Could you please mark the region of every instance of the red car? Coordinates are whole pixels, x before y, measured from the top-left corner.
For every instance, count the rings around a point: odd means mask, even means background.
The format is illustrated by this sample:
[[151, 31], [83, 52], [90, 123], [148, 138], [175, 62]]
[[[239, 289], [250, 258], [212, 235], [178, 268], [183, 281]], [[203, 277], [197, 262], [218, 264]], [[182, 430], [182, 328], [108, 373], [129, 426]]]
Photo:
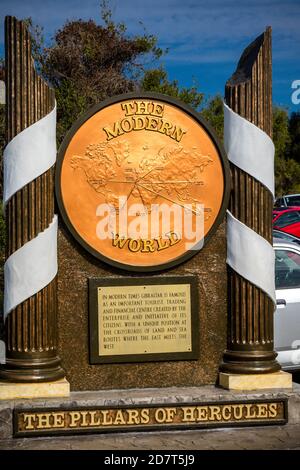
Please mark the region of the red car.
[[296, 207], [292, 207], [284, 209], [273, 209], [273, 228], [278, 229], [284, 232], [300, 237], [300, 206]]

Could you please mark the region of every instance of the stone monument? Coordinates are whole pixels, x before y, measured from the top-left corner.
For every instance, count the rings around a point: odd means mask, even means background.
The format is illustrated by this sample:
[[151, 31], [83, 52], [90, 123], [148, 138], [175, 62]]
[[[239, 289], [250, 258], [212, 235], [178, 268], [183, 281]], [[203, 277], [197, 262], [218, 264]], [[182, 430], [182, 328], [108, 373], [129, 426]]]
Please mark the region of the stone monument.
[[[117, 96], [96, 105], [77, 120], [66, 136], [59, 150], [56, 165], [55, 128], [55, 96], [34, 69], [29, 35], [23, 22], [6, 17], [6, 147], [4, 157], [4, 196], [7, 230], [7, 260], [5, 266], [5, 306], [6, 363], [0, 367], [0, 396], [3, 400], [29, 398], [34, 401], [8, 405], [14, 417], [13, 432], [15, 436], [104, 431], [283, 423], [287, 420], [287, 394], [264, 391], [263, 397], [252, 397], [250, 390], [291, 387], [291, 376], [280, 370], [273, 347], [274, 284], [272, 237], [272, 181], [273, 176], [272, 105], [271, 32], [270, 27], [246, 49], [225, 91], [225, 150], [211, 127], [192, 109], [165, 95], [145, 93]], [[87, 391], [86, 400], [82, 402], [77, 391]], [[249, 257], [249, 242], [256, 247]], [[58, 403], [50, 397], [62, 397]], [[227, 237], [225, 223], [227, 209]]]

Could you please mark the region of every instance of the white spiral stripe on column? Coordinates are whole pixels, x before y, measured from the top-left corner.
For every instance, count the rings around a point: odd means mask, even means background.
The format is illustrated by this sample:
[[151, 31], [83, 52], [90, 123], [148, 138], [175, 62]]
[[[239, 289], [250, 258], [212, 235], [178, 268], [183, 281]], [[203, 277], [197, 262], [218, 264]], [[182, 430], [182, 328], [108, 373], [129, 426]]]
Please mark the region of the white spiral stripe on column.
[[4, 294], [4, 317], [19, 304], [41, 290], [53, 280], [57, 272], [57, 216], [55, 215], [49, 227], [39, 234], [33, 239], [26, 243], [19, 249], [14, 252], [7, 260], [4, 266], [4, 277], [5, 281]]
[[269, 242], [237, 219], [227, 210], [227, 263], [240, 275], [262, 290], [276, 303], [275, 290], [275, 257], [273, 248]]
[[271, 139], [267, 134], [250, 122], [233, 111], [224, 103], [224, 144], [229, 160], [235, 165], [258, 180], [274, 194], [274, 145]]
[[54, 165], [56, 158], [56, 104], [52, 111], [44, 117], [19, 133], [9, 142], [4, 151], [3, 157], [4, 167], [4, 204], [19, 190], [45, 172]]
[[[10, 255], [4, 266], [4, 319], [18, 305], [38, 292], [45, 287], [53, 280], [57, 273], [57, 218], [55, 214], [52, 222], [45, 230]], [[53, 166], [56, 160], [56, 104], [52, 111], [44, 117], [15, 136], [8, 144], [4, 152], [4, 204], [8, 201], [15, 193], [47, 171]]]
[[[229, 159], [233, 164], [253, 177], [264, 185], [274, 196], [274, 144], [268, 135], [260, 129], [233, 111], [224, 103], [224, 145]], [[275, 257], [272, 245], [257, 233], [244, 224], [227, 211], [227, 264], [244, 278], [262, 290], [276, 303], [275, 290]]]

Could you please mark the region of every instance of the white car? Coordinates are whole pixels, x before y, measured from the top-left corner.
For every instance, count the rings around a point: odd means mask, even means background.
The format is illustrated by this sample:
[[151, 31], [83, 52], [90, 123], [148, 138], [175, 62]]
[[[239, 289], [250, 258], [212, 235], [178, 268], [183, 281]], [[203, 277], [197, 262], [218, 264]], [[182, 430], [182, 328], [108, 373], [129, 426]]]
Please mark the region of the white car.
[[299, 206], [300, 204], [300, 194], [290, 194], [292, 195], [287, 195], [279, 197], [275, 200], [275, 205], [274, 203], [275, 208], [286, 207]]
[[277, 359], [281, 365], [283, 370], [300, 370], [300, 246], [296, 244], [283, 239], [274, 238], [273, 244], [275, 252], [275, 274], [276, 296], [277, 309], [274, 315], [274, 347], [278, 354]]

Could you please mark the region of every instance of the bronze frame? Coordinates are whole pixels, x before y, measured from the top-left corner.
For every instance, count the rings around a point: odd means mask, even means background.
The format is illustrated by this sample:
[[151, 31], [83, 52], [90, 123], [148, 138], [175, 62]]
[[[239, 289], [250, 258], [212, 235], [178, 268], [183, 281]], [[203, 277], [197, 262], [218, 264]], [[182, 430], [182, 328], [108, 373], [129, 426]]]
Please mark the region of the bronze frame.
[[216, 231], [224, 217], [228, 206], [230, 193], [230, 174], [229, 163], [225, 151], [214, 130], [198, 113], [188, 106], [175, 99], [162, 94], [145, 92], [139, 93], [134, 92], [115, 96], [95, 105], [88, 111], [78, 118], [65, 137], [60, 147], [57, 160], [55, 182], [56, 196], [60, 213], [61, 214], [65, 224], [77, 242], [86, 250], [96, 258], [114, 267], [129, 271], [140, 272], [148, 272], [161, 271], [175, 266], [186, 261], [201, 250], [189, 250], [183, 255], [167, 263], [155, 266], [137, 266], [129, 265], [112, 260], [103, 255], [86, 243], [86, 242], [77, 232], [74, 228], [68, 216], [64, 206], [61, 190], [60, 182], [61, 170], [65, 152], [72, 138], [83, 123], [99, 111], [111, 105], [125, 100], [134, 99], [149, 99], [158, 100], [172, 105], [177, 107], [197, 121], [207, 132], [211, 138], [219, 153], [223, 169], [224, 181], [224, 190], [221, 208], [213, 225], [204, 240], [204, 246]]
[[[131, 278], [124, 277], [120, 278], [93, 279], [89, 279], [89, 352], [90, 364], [121, 363], [166, 361], [175, 360], [195, 360], [199, 358], [199, 316], [197, 276], [167, 276], [163, 278], [158, 277], [152, 278], [145, 277]], [[191, 328], [192, 350], [187, 352], [138, 354], [102, 356], [99, 355], [98, 314], [97, 288], [103, 286], [131, 286], [142, 285], [148, 285], [190, 284], [191, 316]]]

